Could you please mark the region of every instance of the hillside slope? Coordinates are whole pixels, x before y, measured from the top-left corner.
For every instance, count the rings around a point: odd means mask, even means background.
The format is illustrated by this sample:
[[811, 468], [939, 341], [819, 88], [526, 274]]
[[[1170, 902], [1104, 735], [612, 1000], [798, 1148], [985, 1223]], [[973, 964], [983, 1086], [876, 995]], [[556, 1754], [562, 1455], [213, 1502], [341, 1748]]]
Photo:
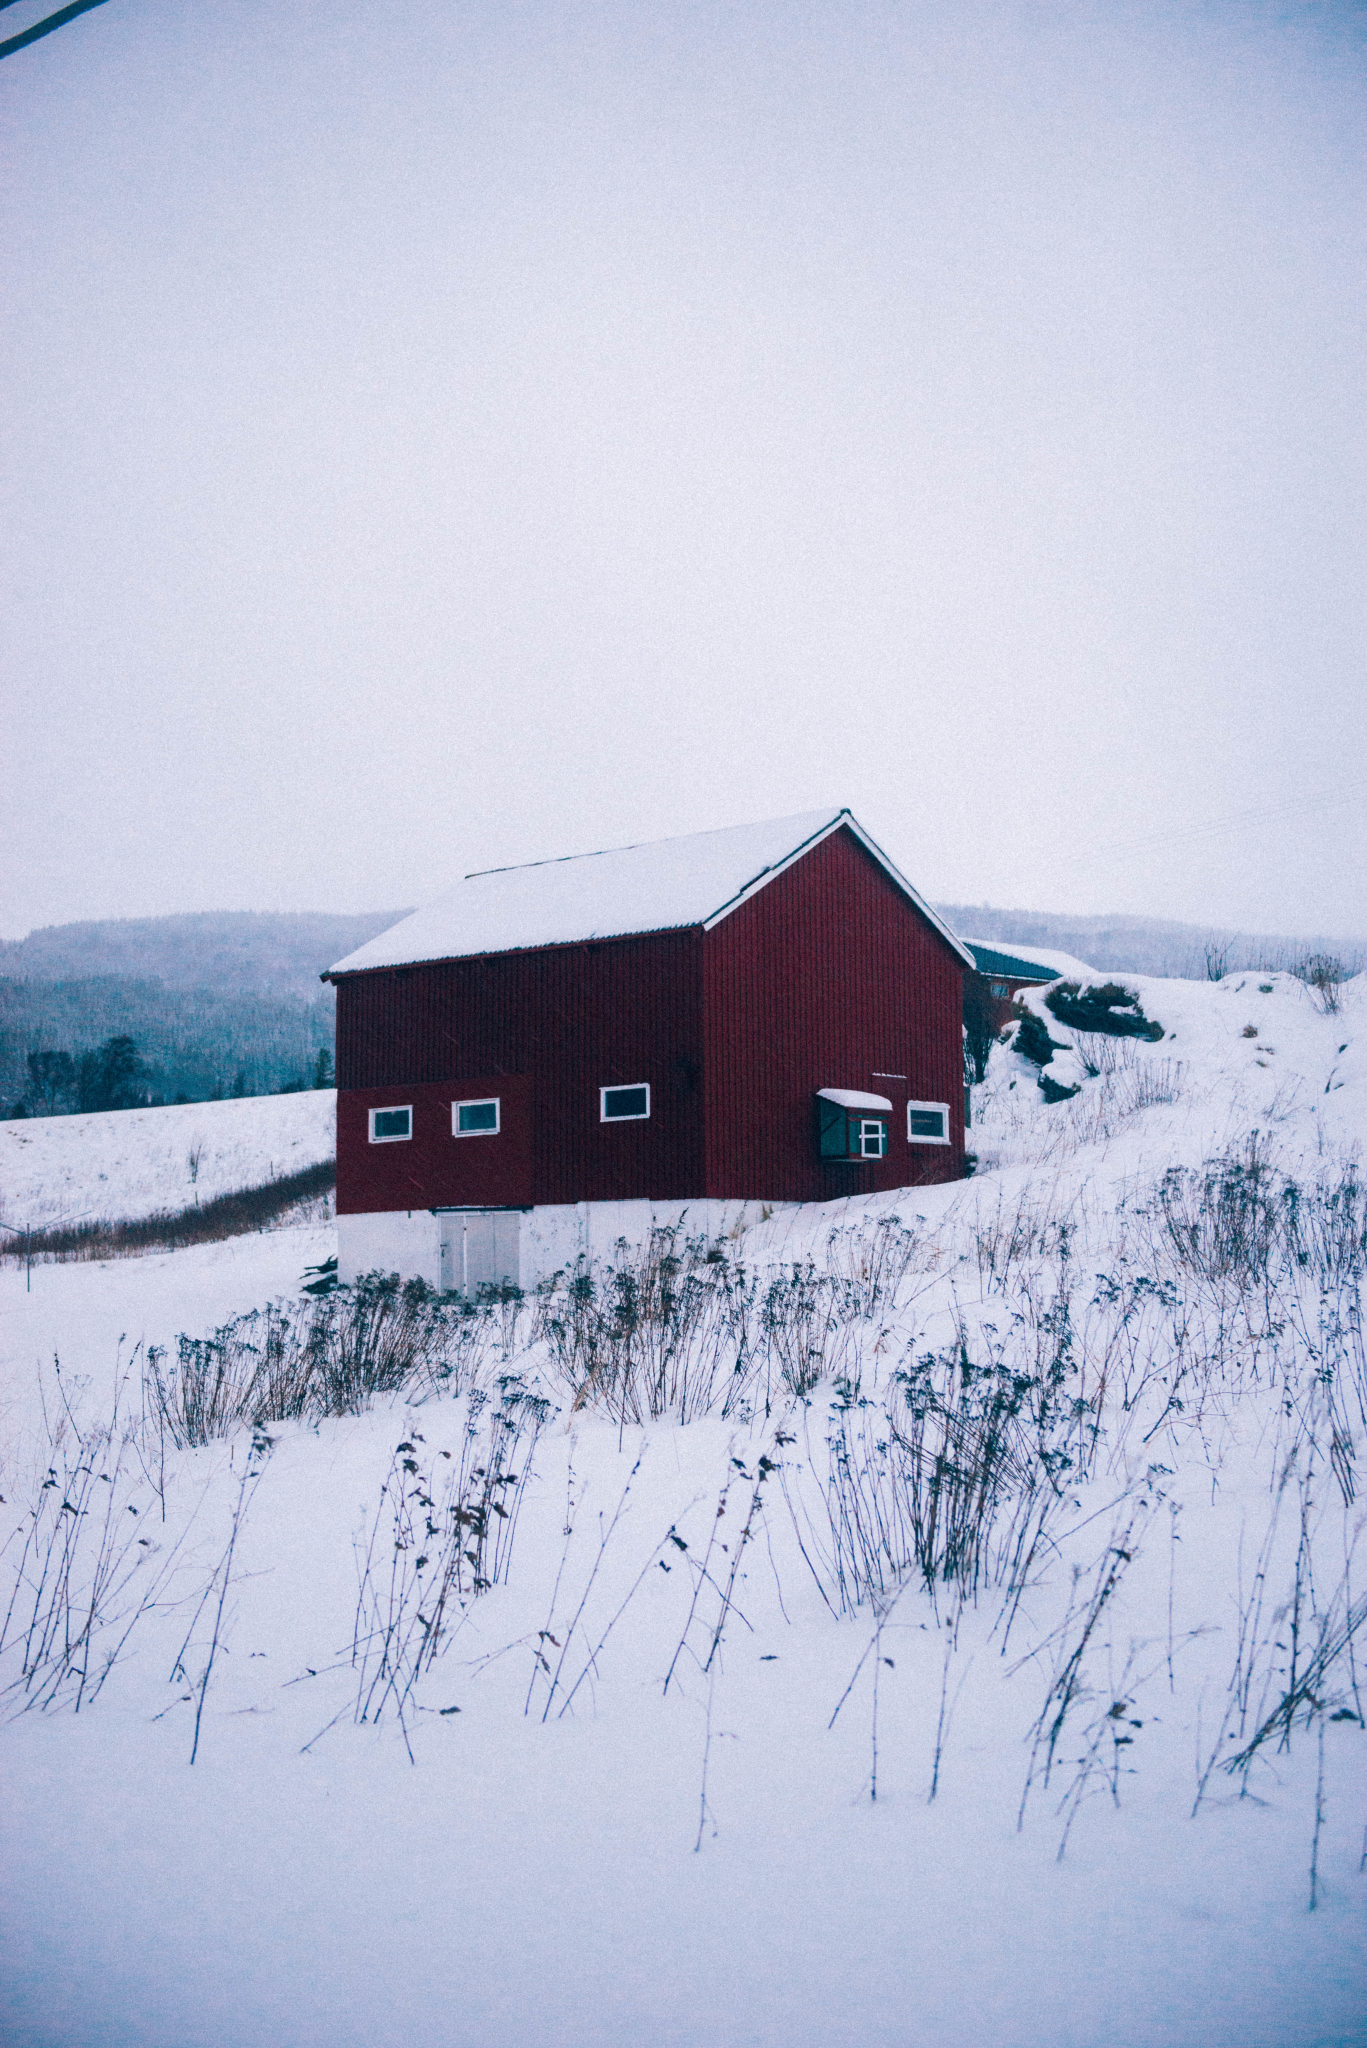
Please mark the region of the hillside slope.
[[0, 1123], [0, 1223], [36, 1229], [68, 1219], [130, 1220], [185, 1207], [287, 1175], [334, 1156], [336, 1091], [318, 1090], [271, 1097]]
[[[1366, 1997], [1367, 1356], [1363, 1344], [1367, 1257], [1367, 988], [1352, 983], [1330, 1015], [1298, 981], [1233, 977], [1227, 984], [1130, 983], [1161, 1039], [1077, 1031], [1032, 998], [1062, 1101], [1046, 1102], [1036, 1062], [1000, 1044], [977, 1102], [973, 1180], [779, 1215], [711, 1248], [673, 1244], [534, 1304], [416, 1305], [374, 1288], [305, 1302], [297, 1289], [332, 1234], [289, 1229], [160, 1258], [0, 1274], [12, 1626], [0, 1650], [7, 1787], [0, 1841], [10, 1879], [4, 2037], [22, 2048], [88, 2041], [117, 2048], [397, 2048], [414, 2040], [589, 2048], [1361, 2048]], [[44, 1560], [57, 1555], [77, 1596], [76, 1655]], [[162, 1347], [163, 1406], [142, 1410], [142, 1345]], [[130, 1436], [106, 1428], [120, 1375]], [[284, 1320], [227, 1321], [285, 1296]]]

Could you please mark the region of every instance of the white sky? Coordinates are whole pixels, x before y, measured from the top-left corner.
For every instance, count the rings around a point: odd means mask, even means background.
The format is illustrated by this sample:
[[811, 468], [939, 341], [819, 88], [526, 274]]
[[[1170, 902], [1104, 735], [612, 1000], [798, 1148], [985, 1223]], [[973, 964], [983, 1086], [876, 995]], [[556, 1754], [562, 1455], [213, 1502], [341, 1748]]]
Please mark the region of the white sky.
[[450, 0], [114, 0], [3, 64], [4, 722], [0, 928], [197, 908], [380, 908], [425, 900], [466, 870], [848, 802], [927, 896], [1367, 935], [1367, 684], [1364, 680], [1367, 16], [1359, 5], [945, 0], [631, 4]]

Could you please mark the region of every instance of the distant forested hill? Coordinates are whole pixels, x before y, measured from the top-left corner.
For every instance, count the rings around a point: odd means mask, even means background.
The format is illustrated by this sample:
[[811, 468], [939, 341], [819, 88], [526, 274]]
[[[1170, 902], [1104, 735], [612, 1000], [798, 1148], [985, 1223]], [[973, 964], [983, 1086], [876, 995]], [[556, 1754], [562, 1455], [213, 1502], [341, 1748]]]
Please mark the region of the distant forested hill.
[[132, 1038], [143, 1065], [136, 1086], [142, 1098], [203, 1100], [222, 1095], [272, 1093], [290, 1085], [312, 1085], [322, 1051], [332, 1057], [335, 998], [318, 980], [319, 972], [405, 915], [398, 911], [365, 915], [220, 913], [74, 924], [38, 930], [22, 941], [0, 942], [0, 1117], [22, 1103], [31, 1113], [78, 1107], [74, 1081], [47, 1102], [35, 1091], [28, 1054], [54, 1054], [48, 1068], [78, 1073], [82, 1059], [113, 1038]]
[[1229, 929], [1118, 914], [1078, 916], [976, 905], [940, 903], [934, 906], [961, 937], [987, 943], [998, 941], [1068, 953], [1101, 970], [1204, 979], [1210, 967], [1229, 972], [1248, 967], [1291, 969], [1310, 954], [1331, 954], [1341, 958], [1350, 973], [1367, 966], [1367, 943], [1317, 935], [1300, 936], [1248, 934]]
[[[317, 979], [321, 971], [407, 914], [398, 910], [367, 915], [220, 913], [72, 924], [35, 931], [22, 941], [0, 942], [0, 1117], [22, 1103], [31, 1112], [75, 1108], [80, 1063], [114, 1038], [133, 1039], [141, 1065], [132, 1086], [140, 1099], [201, 1100], [234, 1094], [263, 1094], [316, 1081], [320, 1052], [332, 1056], [335, 998]], [[964, 937], [1064, 951], [1108, 971], [1204, 977], [1209, 949], [1215, 966], [1290, 966], [1310, 952], [1336, 952], [1351, 970], [1367, 964], [1367, 947], [1316, 937], [1266, 937], [1131, 916], [1079, 917], [976, 905], [939, 904], [941, 912]], [[50, 1055], [47, 1072], [69, 1078], [44, 1101], [29, 1073], [29, 1053]]]
[[320, 993], [318, 976], [324, 969], [408, 914], [403, 910], [365, 914], [296, 913], [290, 914], [212, 912], [142, 919], [74, 923], [35, 930], [21, 941], [0, 941], [0, 977], [17, 980], [70, 981], [114, 977], [163, 982], [168, 988], [287, 994], [313, 1002]]

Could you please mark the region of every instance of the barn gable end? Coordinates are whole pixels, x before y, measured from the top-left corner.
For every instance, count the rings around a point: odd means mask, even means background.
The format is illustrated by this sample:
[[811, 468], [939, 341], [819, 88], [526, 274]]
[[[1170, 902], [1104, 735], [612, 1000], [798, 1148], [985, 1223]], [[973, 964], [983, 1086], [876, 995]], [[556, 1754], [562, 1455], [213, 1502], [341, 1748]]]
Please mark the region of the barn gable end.
[[[708, 1193], [808, 1201], [903, 1186], [960, 1172], [964, 1140], [961, 1033], [962, 967], [958, 954], [897, 885], [854, 832], [839, 829], [706, 935], [704, 989]], [[889, 1151], [884, 1159], [855, 1166], [822, 1161], [812, 1140], [813, 1098], [822, 1087], [873, 1091], [894, 1104]], [[941, 1102], [949, 1109], [951, 1147], [930, 1151], [906, 1144], [907, 1101]]]

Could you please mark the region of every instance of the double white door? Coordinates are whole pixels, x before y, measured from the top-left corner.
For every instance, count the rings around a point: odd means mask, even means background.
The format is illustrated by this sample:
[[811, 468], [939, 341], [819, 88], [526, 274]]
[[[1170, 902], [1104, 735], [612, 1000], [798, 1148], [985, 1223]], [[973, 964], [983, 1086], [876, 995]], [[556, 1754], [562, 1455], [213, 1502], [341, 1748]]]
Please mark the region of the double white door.
[[459, 1292], [469, 1299], [477, 1299], [482, 1288], [520, 1285], [521, 1212], [516, 1210], [473, 1210], [442, 1213], [440, 1279], [443, 1292]]

